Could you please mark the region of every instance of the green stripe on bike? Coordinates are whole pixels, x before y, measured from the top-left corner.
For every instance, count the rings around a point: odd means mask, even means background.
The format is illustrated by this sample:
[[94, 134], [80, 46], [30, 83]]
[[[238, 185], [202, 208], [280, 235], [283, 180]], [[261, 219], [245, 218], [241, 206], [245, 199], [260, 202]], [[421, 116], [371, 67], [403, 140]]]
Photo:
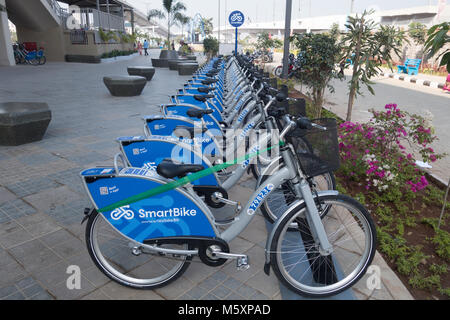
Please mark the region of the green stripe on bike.
[[249, 154], [241, 158], [235, 159], [234, 161], [223, 163], [190, 175], [183, 178], [166, 184], [148, 191], [136, 195], [120, 201], [113, 204], [97, 210], [101, 213], [112, 211], [118, 208], [132, 204], [142, 200], [147, 199], [166, 192], [188, 184], [192, 182], [212, 174], [228, 168], [234, 165], [242, 163], [257, 156], [261, 154], [269, 151], [279, 146], [283, 146], [284, 142], [280, 141], [280, 143], [276, 146], [268, 148], [264, 150]]

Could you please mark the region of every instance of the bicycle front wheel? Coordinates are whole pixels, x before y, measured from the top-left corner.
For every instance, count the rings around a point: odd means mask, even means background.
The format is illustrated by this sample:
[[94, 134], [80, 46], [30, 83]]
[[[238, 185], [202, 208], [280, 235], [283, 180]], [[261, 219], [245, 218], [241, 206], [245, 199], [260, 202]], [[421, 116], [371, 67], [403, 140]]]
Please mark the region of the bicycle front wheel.
[[[376, 250], [376, 230], [372, 218], [365, 208], [357, 201], [345, 195], [319, 197], [317, 202], [318, 208], [328, 206], [328, 211], [320, 215], [333, 251], [331, 255], [325, 256], [321, 254], [315, 242], [306, 219], [306, 206], [303, 204], [284, 217], [277, 228], [270, 250], [271, 264], [274, 271], [280, 281], [293, 291], [305, 296], [316, 297], [324, 297], [338, 294], [354, 285], [365, 273], [372, 261]], [[297, 232], [290, 232], [293, 223], [297, 224]]]
[[[110, 225], [103, 216], [95, 211], [90, 217], [86, 229], [86, 241], [89, 253], [95, 264], [107, 277], [120, 284], [131, 288], [152, 290], [166, 285], [175, 280], [182, 275], [190, 264], [191, 257], [178, 257], [173, 259], [153, 253], [145, 252], [138, 244], [127, 238]], [[187, 250], [187, 245], [167, 245], [162, 247], [169, 249]], [[141, 251], [139, 255], [136, 255], [136, 249]]]

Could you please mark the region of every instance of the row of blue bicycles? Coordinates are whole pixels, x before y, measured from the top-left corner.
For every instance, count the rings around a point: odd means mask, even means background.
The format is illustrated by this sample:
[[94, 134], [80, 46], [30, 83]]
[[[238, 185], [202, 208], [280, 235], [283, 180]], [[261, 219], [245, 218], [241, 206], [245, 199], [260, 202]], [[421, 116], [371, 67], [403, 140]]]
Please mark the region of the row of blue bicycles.
[[[178, 89], [167, 104], [161, 106], [161, 115], [147, 116], [143, 119], [144, 135], [118, 138], [119, 150], [112, 167], [86, 169], [81, 174], [84, 186], [94, 206], [85, 210], [86, 240], [89, 253], [98, 268], [111, 279], [125, 286], [140, 289], [153, 289], [164, 286], [180, 277], [191, 263], [198, 262], [217, 268], [231, 260], [235, 261], [237, 272], [249, 268], [251, 262], [245, 253], [234, 252], [230, 242], [245, 231], [260, 212], [273, 226], [266, 243], [264, 272], [269, 275], [271, 270], [285, 286], [302, 295], [316, 297], [335, 295], [351, 287], [364, 275], [374, 256], [376, 248], [376, 232], [371, 216], [359, 202], [336, 191], [334, 172], [339, 166], [336, 120], [330, 119], [311, 120], [304, 117], [290, 114], [288, 105], [297, 103], [287, 97], [286, 92], [273, 88], [263, 74], [244, 56], [213, 58], [199, 69], [183, 88]], [[241, 203], [231, 196], [233, 189], [244, 176], [255, 178], [255, 190], [246, 203]]]

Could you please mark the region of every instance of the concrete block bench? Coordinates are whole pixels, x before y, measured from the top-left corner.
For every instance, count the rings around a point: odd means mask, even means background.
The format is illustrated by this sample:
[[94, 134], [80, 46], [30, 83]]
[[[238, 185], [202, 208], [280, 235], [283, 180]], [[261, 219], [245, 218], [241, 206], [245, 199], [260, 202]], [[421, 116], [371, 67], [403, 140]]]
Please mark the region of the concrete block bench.
[[151, 81], [156, 71], [154, 67], [142, 66], [132, 66], [127, 68], [128, 74], [131, 76], [141, 76], [146, 78], [148, 80], [146, 81]]
[[178, 64], [181, 63], [185, 63], [189, 61], [186, 59], [175, 59], [173, 60], [168, 60], [169, 68], [171, 70], [177, 71], [178, 69]]
[[147, 83], [147, 79], [145, 77], [137, 76], [114, 76], [110, 77], [104, 77], [103, 81], [106, 86], [110, 92], [112, 96], [124, 97], [137, 96], [141, 94], [143, 90]]
[[162, 50], [160, 53], [160, 59], [169, 60], [174, 60], [179, 58], [178, 52], [173, 50]]
[[43, 137], [47, 129], [52, 117], [51, 111], [46, 103], [14, 102], [7, 102], [5, 103], [0, 103], [0, 145], [12, 146], [16, 146], [28, 143], [42, 140]]
[[200, 66], [196, 63], [179, 63], [178, 65], [178, 69], [179, 75], [184, 76], [192, 75], [196, 72], [199, 67]]
[[169, 67], [167, 59], [151, 59], [152, 61], [152, 65], [153, 67], [162, 68], [167, 68]]
[[194, 55], [187, 55], [186, 58], [191, 61], [197, 61], [197, 57]]

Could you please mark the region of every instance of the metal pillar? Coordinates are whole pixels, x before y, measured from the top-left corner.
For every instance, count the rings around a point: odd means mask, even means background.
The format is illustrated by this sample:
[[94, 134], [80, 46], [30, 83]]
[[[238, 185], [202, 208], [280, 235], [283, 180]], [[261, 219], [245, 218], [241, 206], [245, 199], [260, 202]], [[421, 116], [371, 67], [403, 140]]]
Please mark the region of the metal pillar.
[[282, 78], [286, 79], [288, 78], [289, 66], [290, 43], [291, 24], [292, 4], [292, 0], [286, 0], [286, 8], [285, 27], [284, 48], [283, 65], [283, 69]]
[[108, 17], [108, 30], [111, 30], [110, 17], [110, 7], [109, 0], [106, 0], [106, 4]]
[[220, 27], [221, 19], [221, 9], [220, 0], [218, 0], [218, 37], [219, 47], [220, 45], [220, 37], [221, 25]]
[[132, 30], [132, 34], [135, 34], [135, 24], [134, 9], [131, 9], [131, 22]]
[[103, 26], [101, 22], [100, 11], [100, 0], [96, 0], [96, 7], [97, 11], [98, 23], [99, 28], [102, 28], [103, 30]]

